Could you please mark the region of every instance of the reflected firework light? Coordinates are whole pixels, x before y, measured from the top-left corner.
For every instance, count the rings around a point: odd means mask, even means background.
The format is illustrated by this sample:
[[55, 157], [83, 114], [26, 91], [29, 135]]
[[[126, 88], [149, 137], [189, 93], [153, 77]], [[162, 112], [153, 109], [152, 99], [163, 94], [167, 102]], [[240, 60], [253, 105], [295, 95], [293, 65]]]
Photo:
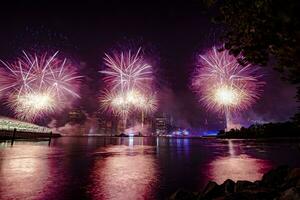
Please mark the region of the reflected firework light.
[[78, 92], [82, 76], [79, 76], [75, 67], [65, 59], [58, 59], [57, 52], [51, 55], [46, 53], [40, 55], [23, 53], [23, 57], [21, 57], [11, 64], [0, 61], [3, 65], [0, 72], [0, 96], [5, 99], [7, 104], [15, 113], [17, 117], [25, 120], [34, 121], [41, 117], [51, 113], [59, 112], [65, 108], [70, 106], [73, 100], [80, 97]]
[[216, 47], [214, 47], [204, 55], [200, 55], [199, 62], [192, 80], [192, 88], [199, 96], [199, 101], [209, 110], [224, 113], [226, 117], [227, 125], [228, 130], [230, 127], [230, 113], [235, 112], [249, 108], [260, 96], [264, 82], [260, 80], [262, 75], [258, 73], [258, 68], [249, 64], [243, 66], [239, 64], [238, 59], [242, 57], [235, 57], [229, 54], [228, 50], [218, 51]]

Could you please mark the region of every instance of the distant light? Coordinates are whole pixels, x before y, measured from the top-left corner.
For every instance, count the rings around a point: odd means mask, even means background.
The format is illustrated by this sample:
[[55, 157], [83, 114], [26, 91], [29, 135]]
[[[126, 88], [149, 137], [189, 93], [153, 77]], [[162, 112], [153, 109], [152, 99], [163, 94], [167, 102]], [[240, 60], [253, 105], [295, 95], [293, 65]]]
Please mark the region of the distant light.
[[219, 130], [208, 130], [210, 131], [206, 131], [201, 134], [204, 136], [216, 136], [218, 134]]
[[189, 135], [189, 131], [188, 130], [184, 130], [183, 133], [183, 135]]
[[134, 133], [129, 133], [128, 136], [130, 137], [134, 137]]

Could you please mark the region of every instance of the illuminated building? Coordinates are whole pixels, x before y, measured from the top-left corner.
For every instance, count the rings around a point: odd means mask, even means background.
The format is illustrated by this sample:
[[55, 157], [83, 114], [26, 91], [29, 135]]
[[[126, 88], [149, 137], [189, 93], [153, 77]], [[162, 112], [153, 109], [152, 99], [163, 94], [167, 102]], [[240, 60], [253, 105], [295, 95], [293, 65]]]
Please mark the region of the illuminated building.
[[154, 124], [154, 133], [157, 135], [168, 134], [168, 133], [173, 125], [173, 118], [169, 115], [165, 113], [163, 113], [155, 117]]
[[86, 117], [83, 111], [81, 110], [83, 109], [77, 108], [75, 109], [71, 109], [73, 110], [69, 111], [68, 116], [68, 121], [72, 123], [72, 122], [75, 123], [79, 123], [85, 120]]
[[113, 134], [117, 133], [118, 126], [118, 122], [117, 118], [112, 116], [108, 116], [99, 111], [96, 115], [97, 120], [99, 129], [99, 134], [108, 135], [115, 135]]

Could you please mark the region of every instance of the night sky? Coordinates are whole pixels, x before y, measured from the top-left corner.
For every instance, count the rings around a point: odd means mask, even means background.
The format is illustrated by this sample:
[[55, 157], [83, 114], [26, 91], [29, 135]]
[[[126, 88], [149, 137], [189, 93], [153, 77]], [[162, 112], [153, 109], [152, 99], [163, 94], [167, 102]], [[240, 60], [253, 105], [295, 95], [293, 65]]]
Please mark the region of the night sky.
[[[38, 3], [31, 1], [20, 3], [1, 4], [0, 17], [0, 58], [6, 60], [12, 60], [24, 50], [31, 52], [38, 51], [53, 51], [60, 50], [61, 54], [71, 58], [78, 64], [80, 71], [85, 77], [81, 101], [77, 103], [83, 107], [90, 114], [98, 108], [97, 96], [102, 86], [101, 75], [98, 71], [103, 68], [102, 60], [104, 52], [108, 52], [121, 46], [131, 46], [135, 47], [142, 46], [149, 56], [154, 60], [160, 97], [160, 110], [168, 112], [174, 116], [179, 126], [199, 128], [207, 121], [207, 127], [216, 129], [221, 127], [219, 120], [220, 116], [216, 114], [207, 112], [197, 102], [196, 95], [189, 89], [190, 75], [193, 71], [197, 55], [213, 45], [220, 45], [219, 38], [224, 28], [211, 22], [211, 18], [218, 13], [213, 9], [207, 10], [200, 1], [183, 1], [179, 3], [172, 1], [168, 2], [142, 1], [137, 2], [109, 1], [97, 4], [89, 1], [75, 2], [45, 1]], [[257, 104], [242, 116], [243, 120], [275, 121], [288, 119], [296, 111], [295, 94], [295, 87], [281, 81], [279, 75], [268, 68], [264, 69], [266, 83], [265, 92]], [[1, 109], [1, 115], [12, 115], [2, 104]]]

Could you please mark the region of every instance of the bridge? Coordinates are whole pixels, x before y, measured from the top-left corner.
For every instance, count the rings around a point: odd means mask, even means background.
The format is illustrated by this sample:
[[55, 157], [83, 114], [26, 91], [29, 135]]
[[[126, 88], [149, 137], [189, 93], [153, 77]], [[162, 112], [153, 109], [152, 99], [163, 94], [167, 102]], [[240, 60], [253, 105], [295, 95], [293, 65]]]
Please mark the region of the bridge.
[[52, 134], [52, 133], [51, 129], [47, 128], [48, 127], [41, 126], [31, 123], [25, 122], [18, 120], [6, 117], [0, 116], [0, 139], [11, 139], [13, 144], [13, 140], [18, 139], [32, 139], [43, 138], [47, 138], [51, 139], [51, 137], [58, 137], [61, 135], [59, 134]]

